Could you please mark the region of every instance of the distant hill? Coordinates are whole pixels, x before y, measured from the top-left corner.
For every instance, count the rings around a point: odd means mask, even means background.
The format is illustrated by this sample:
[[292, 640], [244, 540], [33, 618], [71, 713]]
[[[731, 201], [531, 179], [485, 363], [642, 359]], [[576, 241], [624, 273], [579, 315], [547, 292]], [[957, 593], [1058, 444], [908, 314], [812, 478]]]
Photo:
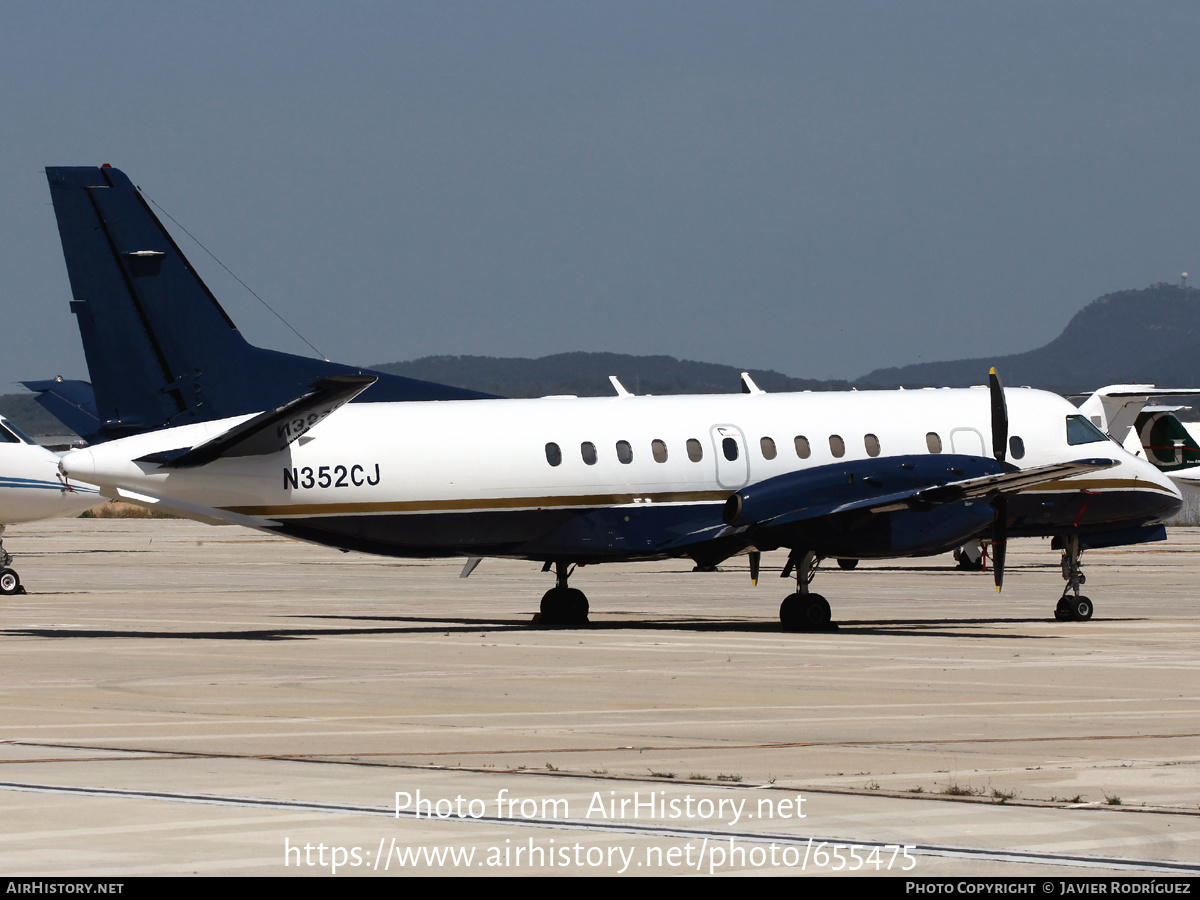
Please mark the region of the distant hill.
[[[538, 397], [553, 394], [575, 394], [581, 396], [611, 396], [615, 392], [607, 377], [615, 373], [630, 392], [641, 394], [730, 393], [740, 391], [740, 373], [746, 369], [733, 366], [676, 359], [665, 355], [644, 357], [618, 354], [573, 352], [532, 359], [471, 356], [441, 356], [370, 366], [381, 371], [516, 398]], [[67, 429], [37, 403], [32, 393], [0, 395], [0, 413], [31, 435], [62, 434]], [[843, 390], [851, 386], [846, 382], [790, 378], [773, 370], [749, 370], [756, 383], [766, 391]]]
[[[748, 370], [758, 385], [769, 392], [967, 385], [986, 383], [988, 367], [995, 365], [1007, 385], [1029, 385], [1068, 394], [1088, 392], [1109, 383], [1137, 382], [1180, 387], [1200, 387], [1200, 289], [1158, 283], [1144, 289], [1110, 293], [1090, 303], [1073, 317], [1061, 334], [1044, 347], [1019, 354], [939, 362], [876, 370], [853, 382], [794, 378], [772, 370]], [[435, 356], [371, 366], [385, 372], [516, 398], [564, 394], [610, 396], [614, 393], [607, 376], [616, 374], [629, 391], [639, 394], [733, 393], [739, 391], [741, 367], [656, 356], [571, 352], [531, 359], [472, 356]], [[31, 434], [59, 434], [65, 429], [26, 394], [0, 395], [0, 412]]]
[[558, 394], [574, 394], [580, 396], [612, 396], [614, 391], [607, 377], [615, 374], [628, 390], [637, 394], [735, 393], [741, 390], [740, 373], [748, 370], [756, 383], [765, 391], [844, 390], [851, 386], [846, 381], [824, 381], [792, 378], [771, 370], [746, 369], [733, 366], [676, 359], [669, 356], [637, 356], [609, 353], [571, 352], [533, 359], [472, 356], [433, 356], [412, 361], [378, 364], [370, 367], [384, 372], [516, 398], [527, 398]]
[[1200, 289], [1160, 283], [1141, 290], [1128, 290], [1102, 296], [1077, 313], [1059, 336], [1043, 347], [1020, 354], [918, 364], [872, 371], [860, 380], [885, 387], [962, 386], [985, 383], [989, 366], [996, 366], [1006, 385], [1029, 385], [1066, 394], [1088, 392], [1106, 384], [1134, 382], [1181, 387], [1200, 386]]

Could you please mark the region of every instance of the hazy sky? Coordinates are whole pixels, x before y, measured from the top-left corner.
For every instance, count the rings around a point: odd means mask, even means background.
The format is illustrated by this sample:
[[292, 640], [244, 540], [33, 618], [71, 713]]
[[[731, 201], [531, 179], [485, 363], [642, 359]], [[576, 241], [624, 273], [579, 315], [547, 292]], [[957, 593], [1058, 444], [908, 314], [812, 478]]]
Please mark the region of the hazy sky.
[[[441, 353], [537, 356], [576, 349], [656, 354], [774, 369], [802, 377], [853, 377], [879, 366], [1031, 349], [1056, 335], [1077, 310], [1099, 294], [1200, 273], [1200, 116], [1200, 4], [1071, 2], [552, 2], [5, 3], [0, 8], [0, 199], [0, 299], [4, 337], [0, 393], [20, 378], [86, 375], [43, 166], [114, 164], [128, 175], [333, 360], [364, 365]], [[251, 341], [296, 353], [307, 349], [172, 226], [181, 244]]]

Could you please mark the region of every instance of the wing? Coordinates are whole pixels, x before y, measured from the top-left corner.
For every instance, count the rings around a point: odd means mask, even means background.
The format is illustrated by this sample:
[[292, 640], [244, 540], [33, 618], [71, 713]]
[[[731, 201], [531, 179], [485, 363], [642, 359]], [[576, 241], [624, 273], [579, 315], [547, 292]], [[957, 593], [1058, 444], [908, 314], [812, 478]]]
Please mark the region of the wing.
[[726, 525], [743, 528], [777, 526], [854, 511], [881, 513], [909, 509], [920, 510], [1017, 491], [1073, 475], [1110, 468], [1118, 463], [1111, 459], [1089, 459], [1019, 470], [984, 457], [945, 455], [937, 457], [907, 456], [861, 461], [839, 466], [826, 466], [779, 476], [742, 489], [728, 498], [722, 514]]
[[1077, 475], [1112, 468], [1118, 464], [1116, 460], [1101, 458], [1093, 458], [1035, 467], [1014, 472], [970, 478], [917, 492], [908, 498], [889, 505], [870, 505], [871, 512], [882, 512], [894, 509], [937, 505], [1018, 492], [1030, 487]]

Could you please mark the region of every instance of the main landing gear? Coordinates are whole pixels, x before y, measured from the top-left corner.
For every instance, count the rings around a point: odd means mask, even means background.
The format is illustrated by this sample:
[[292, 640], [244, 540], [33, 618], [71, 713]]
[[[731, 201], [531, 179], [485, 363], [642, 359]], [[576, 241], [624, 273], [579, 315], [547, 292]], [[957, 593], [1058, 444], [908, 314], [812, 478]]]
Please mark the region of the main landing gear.
[[798, 590], [784, 599], [779, 612], [780, 622], [784, 631], [801, 631], [832, 630], [838, 627], [831, 622], [831, 608], [823, 596], [810, 592], [809, 587], [820, 561], [813, 551], [792, 551], [780, 576], [786, 578], [794, 572]]
[[[542, 625], [563, 626], [588, 625], [589, 604], [585, 594], [579, 590], [568, 587], [568, 579], [572, 570], [567, 562], [553, 562], [556, 574], [556, 586], [545, 593], [541, 601], [539, 614], [535, 617], [534, 622]], [[552, 562], [546, 562], [542, 571], [549, 571]]]
[[953, 550], [953, 557], [959, 569], [966, 571], [983, 571], [985, 563], [985, 549], [981, 541], [973, 541]]
[[1070, 535], [1061, 539], [1062, 545], [1062, 574], [1066, 584], [1055, 610], [1055, 618], [1059, 621], [1085, 621], [1091, 619], [1094, 609], [1092, 602], [1085, 596], [1080, 595], [1079, 588], [1087, 581], [1079, 563], [1082, 554], [1078, 535]]
[[11, 595], [24, 594], [25, 590], [16, 571], [9, 567], [13, 557], [3, 548], [3, 536], [4, 526], [0, 525], [0, 595]]

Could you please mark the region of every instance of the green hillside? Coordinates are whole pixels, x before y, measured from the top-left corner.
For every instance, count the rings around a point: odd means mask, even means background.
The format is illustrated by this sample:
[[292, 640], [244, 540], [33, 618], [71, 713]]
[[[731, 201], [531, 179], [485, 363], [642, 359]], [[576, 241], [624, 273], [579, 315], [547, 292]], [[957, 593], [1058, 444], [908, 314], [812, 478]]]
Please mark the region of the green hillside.
[[[572, 352], [532, 359], [471, 356], [434, 356], [407, 362], [384, 363], [370, 367], [384, 372], [482, 391], [506, 397], [525, 398], [559, 394], [574, 394], [580, 396], [611, 396], [614, 392], [607, 376], [616, 375], [630, 392], [641, 394], [733, 393], [741, 390], [740, 373], [746, 369], [735, 366], [676, 359], [669, 356], [637, 356], [609, 353]], [[750, 375], [766, 392], [849, 389], [849, 382], [797, 379], [769, 370], [750, 369]]]
[[1066, 394], [1088, 392], [1108, 384], [1134, 382], [1183, 387], [1200, 386], [1200, 289], [1160, 283], [1141, 290], [1128, 290], [1102, 296], [1077, 313], [1059, 336], [1041, 348], [1018, 354], [926, 363], [871, 371], [861, 379], [886, 387], [961, 386], [985, 383], [989, 366], [997, 366], [1006, 384], [1034, 386]]

